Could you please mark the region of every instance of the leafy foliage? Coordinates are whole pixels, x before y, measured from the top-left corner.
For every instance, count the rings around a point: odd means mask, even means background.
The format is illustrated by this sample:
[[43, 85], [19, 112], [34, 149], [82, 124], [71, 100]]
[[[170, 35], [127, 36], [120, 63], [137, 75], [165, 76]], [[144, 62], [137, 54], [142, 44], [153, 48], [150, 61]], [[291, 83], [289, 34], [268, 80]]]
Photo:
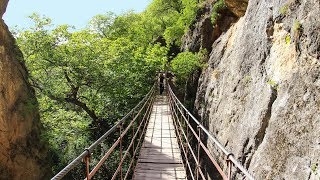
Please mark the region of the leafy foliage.
[[291, 41], [291, 38], [289, 34], [285, 36], [285, 40], [286, 44], [288, 44], [289, 45]]
[[179, 54], [178, 55], [178, 56], [172, 60], [171, 65], [173, 73], [176, 75], [178, 82], [183, 82], [187, 81], [192, 72], [201, 66], [199, 54], [195, 54], [191, 52], [183, 52]]
[[280, 8], [279, 11], [281, 15], [286, 15], [289, 9], [288, 4], [286, 4]]
[[226, 6], [224, 2], [224, 0], [218, 0], [218, 2], [217, 0], [213, 6], [212, 14], [211, 17], [211, 21], [213, 25], [215, 25], [217, 21], [220, 16], [220, 12], [226, 8]]
[[293, 28], [292, 26], [294, 32], [297, 32], [301, 30], [302, 26], [302, 24], [297, 20], [295, 20], [293, 24]]
[[147, 13], [158, 18], [158, 23], [161, 24], [161, 28], [163, 32], [163, 35], [168, 45], [176, 43], [177, 45], [181, 45], [181, 39], [184, 34], [189, 28], [192, 24], [195, 19], [198, 8], [198, 0], [154, 0], [147, 10]]
[[[86, 28], [81, 30], [75, 30], [72, 26], [66, 25], [53, 26], [50, 18], [34, 14], [30, 16], [35, 24], [27, 30], [16, 30], [15, 34], [18, 44], [24, 55], [25, 62], [30, 72], [30, 80], [32, 85], [36, 90], [42, 122], [45, 128], [43, 138], [49, 142], [51, 152], [54, 163], [53, 172], [56, 173], [82, 151], [87, 146], [113, 125], [116, 121], [130, 110], [146, 93], [153, 83], [157, 71], [166, 69], [168, 65], [169, 50], [172, 45], [179, 46], [183, 35], [193, 23], [198, 9], [198, 0], [154, 0], [145, 12], [139, 13], [127, 12], [118, 16], [111, 12], [97, 15], [91, 19]], [[192, 72], [201, 66], [201, 53], [196, 54], [189, 52], [185, 52], [178, 55], [171, 63], [174, 72], [180, 82], [185, 82]], [[79, 174], [73, 173], [69, 178], [80, 179]], [[158, 41], [161, 37], [166, 42]], [[106, 142], [105, 147], [111, 146]]]
[[30, 80], [36, 90], [41, 112], [41, 118], [46, 130], [44, 137], [49, 141], [51, 151], [55, 154], [53, 158], [57, 165], [53, 168], [54, 172], [60, 169], [88, 145], [113, 125], [115, 121], [129, 111], [146, 93], [153, 83], [156, 72], [163, 67], [166, 62], [167, 47], [163, 47], [158, 44], [151, 44], [146, 42], [152, 42], [153, 35], [146, 30], [144, 34], [139, 31], [144, 24], [140, 22], [144, 17], [130, 12], [122, 16], [116, 17], [111, 13], [94, 17], [88, 29], [76, 31], [67, 25], [53, 26], [50, 19], [34, 14], [30, 17], [34, 22], [34, 26], [28, 30], [17, 32], [17, 42], [25, 57], [25, 61], [30, 71]]

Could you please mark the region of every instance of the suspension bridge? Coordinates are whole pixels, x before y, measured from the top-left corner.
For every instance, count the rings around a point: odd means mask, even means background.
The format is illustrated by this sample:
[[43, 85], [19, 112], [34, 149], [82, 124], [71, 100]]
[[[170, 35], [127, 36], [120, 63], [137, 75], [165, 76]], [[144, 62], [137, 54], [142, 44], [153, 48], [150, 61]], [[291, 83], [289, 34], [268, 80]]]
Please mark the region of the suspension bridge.
[[[118, 179], [122, 180], [127, 179], [141, 180], [154, 179], [190, 179], [194, 180], [205, 179], [219, 179], [228, 180], [241, 178], [253, 180], [254, 178], [233, 155], [186, 109], [176, 96], [168, 83], [166, 83], [166, 90], [163, 95], [158, 95], [155, 84], [147, 95], [125, 116], [81, 154], [57, 174], [51, 180], [67, 179], [69, 172], [77, 169], [83, 172], [84, 179], [88, 180], [93, 179]], [[92, 161], [94, 155], [99, 156], [100, 161]], [[105, 141], [112, 142], [112, 145], [105, 147]], [[212, 147], [209, 151], [208, 144]], [[105, 177], [101, 177], [101, 174], [105, 174]], [[113, 164], [116, 160], [117, 164]]]

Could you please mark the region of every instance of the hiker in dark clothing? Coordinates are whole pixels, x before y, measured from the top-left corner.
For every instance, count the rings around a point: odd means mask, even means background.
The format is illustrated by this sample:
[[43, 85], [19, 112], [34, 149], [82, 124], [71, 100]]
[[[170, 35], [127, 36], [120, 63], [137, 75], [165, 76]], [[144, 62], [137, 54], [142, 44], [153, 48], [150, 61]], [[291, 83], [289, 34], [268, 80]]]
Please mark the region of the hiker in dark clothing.
[[159, 79], [159, 86], [160, 90], [160, 94], [161, 96], [164, 90], [164, 76], [161, 72]]

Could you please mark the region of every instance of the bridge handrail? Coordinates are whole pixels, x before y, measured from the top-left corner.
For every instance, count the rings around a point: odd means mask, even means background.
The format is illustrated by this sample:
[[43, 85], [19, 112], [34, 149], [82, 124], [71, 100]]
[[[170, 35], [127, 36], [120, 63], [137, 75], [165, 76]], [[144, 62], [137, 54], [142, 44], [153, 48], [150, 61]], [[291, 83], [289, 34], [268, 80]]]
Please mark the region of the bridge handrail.
[[58, 180], [63, 178], [68, 172], [74, 168], [85, 158], [89, 156], [92, 151], [93, 150], [104, 140], [120, 126], [118, 125], [120, 125], [126, 121], [134, 112], [138, 108], [147, 100], [148, 100], [153, 93], [155, 88], [155, 83], [150, 90], [140, 102], [132, 109], [131, 109], [129, 113], [127, 114], [121, 119], [110, 129], [103, 135], [97, 140], [88, 147], [90, 148], [87, 148], [77, 157], [70, 163], [51, 179], [52, 180]]
[[173, 91], [169, 83], [167, 83], [168, 87], [168, 92], [169, 90], [170, 95], [172, 95], [175, 101], [180, 105], [188, 115], [196, 124], [208, 137], [211, 141], [213, 141], [216, 145], [228, 158], [248, 179], [253, 180], [254, 180], [254, 177], [248, 172], [246, 168], [243, 167], [241, 163], [238, 162], [235, 158], [233, 154], [226, 150], [226, 149], [211, 133], [195, 118], [187, 109], [176, 96]]

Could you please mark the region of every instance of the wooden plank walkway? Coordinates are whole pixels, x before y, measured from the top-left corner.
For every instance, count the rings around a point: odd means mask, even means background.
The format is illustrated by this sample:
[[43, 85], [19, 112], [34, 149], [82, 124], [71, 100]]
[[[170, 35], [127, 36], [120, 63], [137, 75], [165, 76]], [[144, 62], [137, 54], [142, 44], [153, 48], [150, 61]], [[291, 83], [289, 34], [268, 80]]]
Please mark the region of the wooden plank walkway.
[[156, 98], [151, 115], [149, 122], [148, 127], [144, 141], [141, 149], [140, 154], [137, 165], [135, 170], [133, 179], [137, 180], [154, 179], [186, 179], [186, 172], [182, 161], [181, 154], [176, 137], [174, 129], [173, 122], [168, 102], [167, 96], [160, 96], [159, 94]]

